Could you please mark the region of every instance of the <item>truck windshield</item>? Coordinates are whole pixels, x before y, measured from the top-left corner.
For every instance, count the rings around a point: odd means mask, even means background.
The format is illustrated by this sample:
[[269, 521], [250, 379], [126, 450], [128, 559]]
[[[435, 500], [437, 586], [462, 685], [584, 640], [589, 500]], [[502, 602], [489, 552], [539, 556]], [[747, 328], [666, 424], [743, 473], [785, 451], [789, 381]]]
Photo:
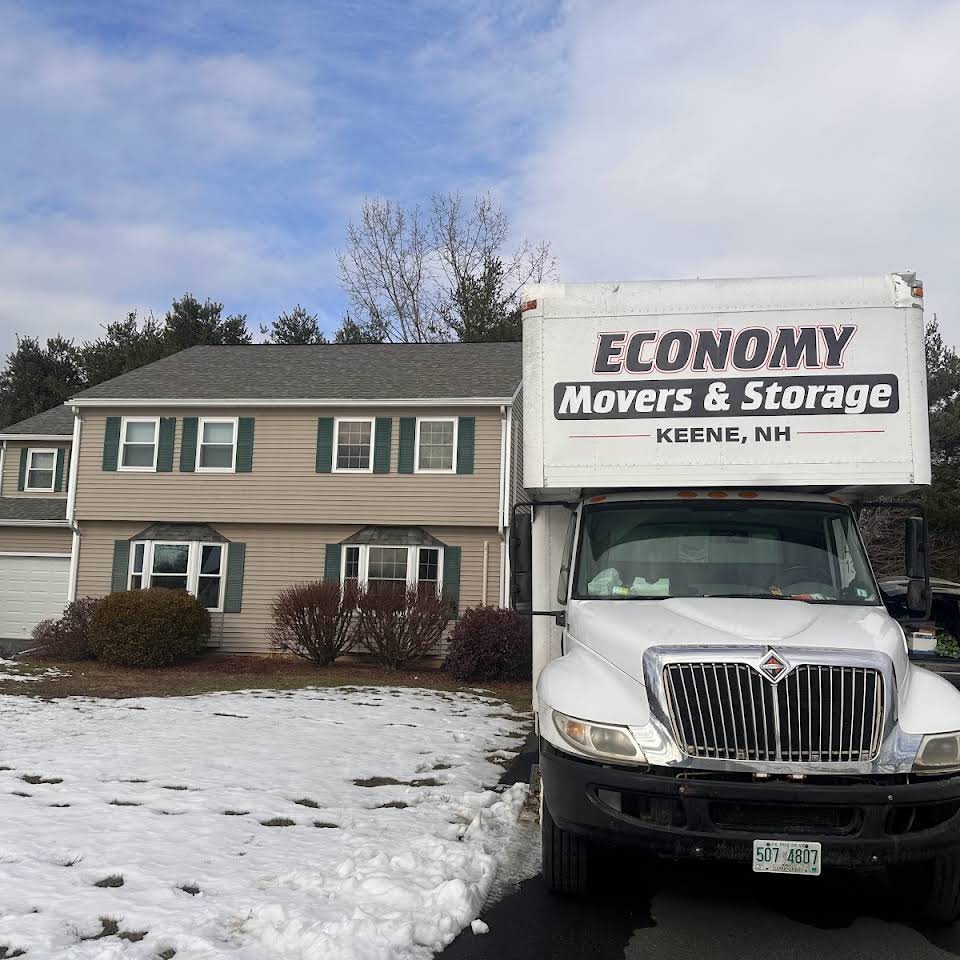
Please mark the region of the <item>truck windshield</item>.
[[671, 597], [759, 597], [832, 604], [875, 605], [880, 600], [851, 511], [847, 507], [803, 502], [638, 501], [584, 505], [573, 594], [574, 599], [661, 599]]

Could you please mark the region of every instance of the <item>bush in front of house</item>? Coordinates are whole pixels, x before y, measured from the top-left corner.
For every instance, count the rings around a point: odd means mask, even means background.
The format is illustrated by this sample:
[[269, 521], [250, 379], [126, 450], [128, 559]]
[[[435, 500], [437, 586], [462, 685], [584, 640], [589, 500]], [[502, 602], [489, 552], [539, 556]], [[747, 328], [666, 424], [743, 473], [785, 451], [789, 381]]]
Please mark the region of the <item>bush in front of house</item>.
[[355, 585], [347, 584], [342, 587], [338, 581], [323, 580], [292, 585], [280, 592], [271, 604], [272, 621], [269, 636], [273, 648], [311, 661], [320, 666], [329, 665], [348, 648], [353, 639], [358, 597]]
[[490, 681], [529, 680], [532, 676], [532, 644], [530, 619], [513, 611], [489, 606], [469, 609], [459, 619], [449, 638], [448, 652], [443, 669], [459, 680]]
[[60, 618], [44, 620], [35, 626], [31, 634], [31, 638], [35, 647], [31, 651], [32, 655], [44, 658], [75, 661], [92, 659], [94, 655], [89, 645], [90, 622], [92, 614], [100, 600], [88, 597], [75, 600], [67, 604]]
[[203, 652], [210, 635], [211, 623], [208, 611], [192, 596], [185, 591], [159, 588], [109, 594], [99, 602], [93, 612], [90, 625], [90, 647], [97, 659], [117, 665], [148, 668], [168, 666], [196, 656]]
[[453, 605], [438, 597], [434, 590], [413, 588], [408, 590], [384, 587], [366, 589], [358, 596], [356, 642], [389, 669], [400, 669], [433, 652], [455, 610]]

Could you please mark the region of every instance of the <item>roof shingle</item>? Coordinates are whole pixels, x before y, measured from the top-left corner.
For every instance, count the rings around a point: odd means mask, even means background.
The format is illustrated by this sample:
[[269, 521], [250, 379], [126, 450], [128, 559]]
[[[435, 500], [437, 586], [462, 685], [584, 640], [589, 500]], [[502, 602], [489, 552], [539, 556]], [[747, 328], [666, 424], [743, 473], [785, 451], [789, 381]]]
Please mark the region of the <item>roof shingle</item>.
[[73, 432], [74, 416], [69, 406], [61, 405], [45, 411], [0, 430], [1, 435], [34, 435], [71, 437]]
[[28, 521], [51, 520], [65, 520], [66, 510], [66, 498], [4, 497], [0, 497], [0, 522], [5, 520]]

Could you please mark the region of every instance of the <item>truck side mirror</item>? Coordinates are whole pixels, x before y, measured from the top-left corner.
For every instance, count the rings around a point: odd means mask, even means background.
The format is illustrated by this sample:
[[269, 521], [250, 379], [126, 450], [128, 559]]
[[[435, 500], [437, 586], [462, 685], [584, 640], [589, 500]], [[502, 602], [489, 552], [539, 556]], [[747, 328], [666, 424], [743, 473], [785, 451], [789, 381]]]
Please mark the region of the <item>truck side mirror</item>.
[[923, 521], [921, 517], [910, 517], [905, 520], [904, 548], [905, 552], [905, 569], [907, 577], [911, 579], [923, 579], [926, 574], [926, 546], [923, 527]]
[[517, 511], [514, 515], [511, 527], [509, 546], [510, 564], [510, 605], [513, 610], [523, 613], [530, 613], [532, 609], [532, 521], [530, 513]]

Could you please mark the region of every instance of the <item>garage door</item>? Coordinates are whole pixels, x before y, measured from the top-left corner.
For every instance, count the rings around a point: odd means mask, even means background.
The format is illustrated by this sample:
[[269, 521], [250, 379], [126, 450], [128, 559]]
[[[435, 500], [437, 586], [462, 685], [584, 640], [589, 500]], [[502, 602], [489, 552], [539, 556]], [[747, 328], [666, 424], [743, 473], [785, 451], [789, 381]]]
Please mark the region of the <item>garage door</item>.
[[70, 561], [68, 557], [39, 556], [0, 556], [0, 639], [28, 639], [32, 629], [40, 620], [60, 615], [66, 603]]

